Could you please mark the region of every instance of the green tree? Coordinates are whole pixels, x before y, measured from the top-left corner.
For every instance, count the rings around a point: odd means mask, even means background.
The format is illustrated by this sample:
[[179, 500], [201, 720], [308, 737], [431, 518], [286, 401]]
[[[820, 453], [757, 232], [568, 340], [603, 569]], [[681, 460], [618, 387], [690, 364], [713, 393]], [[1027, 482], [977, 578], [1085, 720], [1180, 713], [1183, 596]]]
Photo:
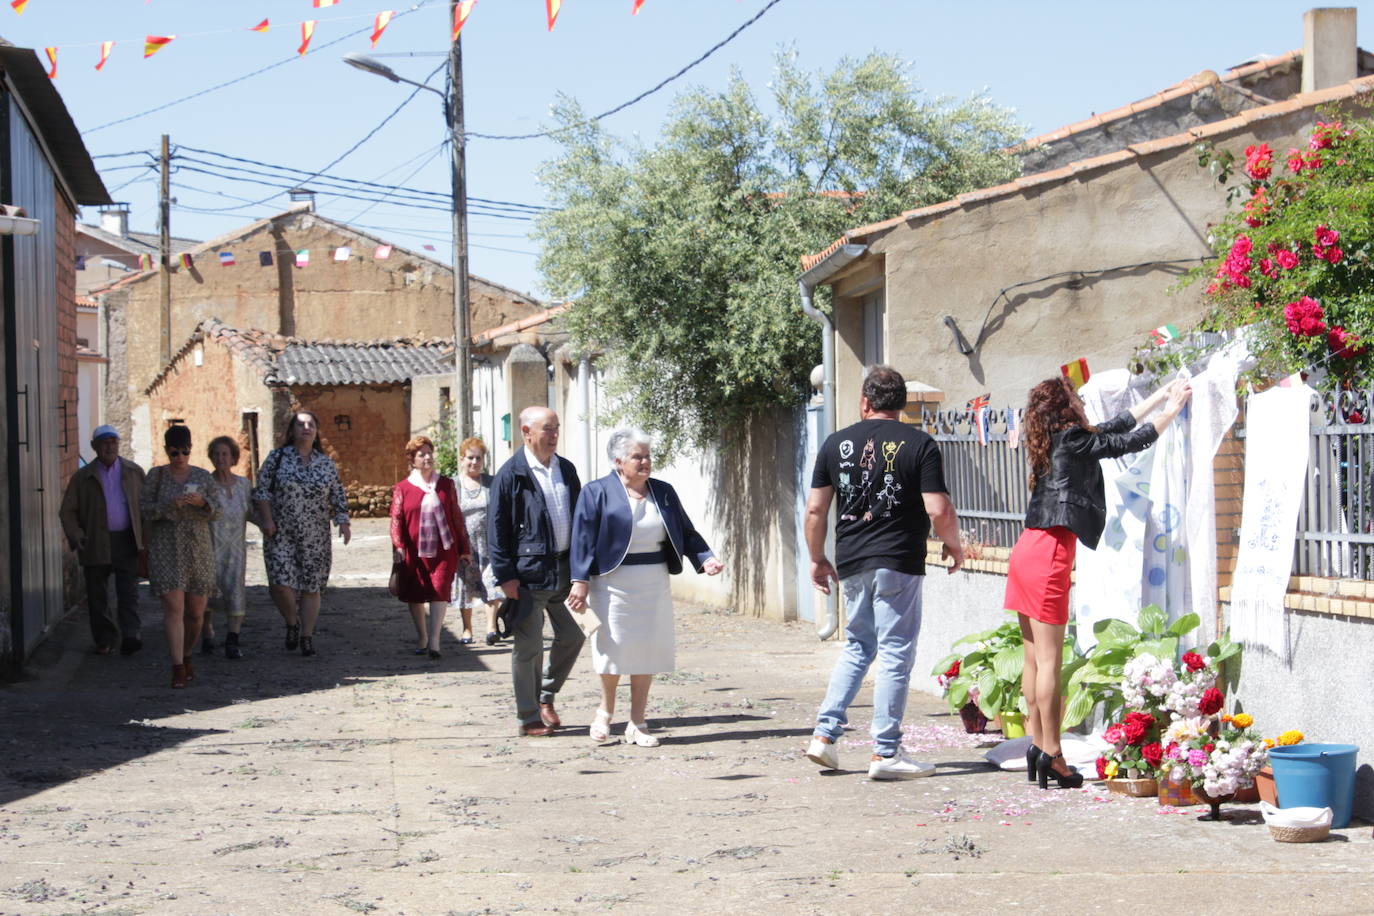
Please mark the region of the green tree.
[[800, 311], [796, 287], [800, 255], [822, 249], [848, 228], [887, 218], [902, 211], [1016, 177], [1019, 165], [1004, 151], [1024, 133], [1011, 114], [979, 94], [967, 100], [928, 99], [912, 84], [901, 61], [884, 53], [842, 62], [830, 75], [802, 71], [791, 53], [779, 53], [767, 112], [737, 72], [719, 93], [697, 89], [678, 98], [656, 146], [628, 143], [585, 121], [580, 106], [565, 97], [555, 108], [563, 152], [541, 172], [556, 209], [539, 220], [540, 266], [551, 294], [577, 303], [567, 316], [575, 342], [605, 354], [614, 379], [610, 392], [617, 419], [635, 422], [660, 436], [660, 450], [711, 446], [725, 429], [764, 409], [799, 404], [820, 351], [818, 330]]

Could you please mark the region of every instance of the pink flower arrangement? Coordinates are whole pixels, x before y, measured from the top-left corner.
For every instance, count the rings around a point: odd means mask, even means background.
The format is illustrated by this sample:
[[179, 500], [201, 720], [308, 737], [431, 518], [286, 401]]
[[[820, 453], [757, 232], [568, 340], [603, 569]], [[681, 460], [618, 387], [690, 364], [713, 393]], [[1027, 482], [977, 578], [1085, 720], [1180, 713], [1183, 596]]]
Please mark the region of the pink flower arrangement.
[[1288, 303], [1284, 308], [1285, 320], [1290, 333], [1300, 336], [1317, 336], [1326, 334], [1327, 328], [1324, 322], [1324, 313], [1319, 303], [1311, 298], [1304, 296], [1300, 300]]

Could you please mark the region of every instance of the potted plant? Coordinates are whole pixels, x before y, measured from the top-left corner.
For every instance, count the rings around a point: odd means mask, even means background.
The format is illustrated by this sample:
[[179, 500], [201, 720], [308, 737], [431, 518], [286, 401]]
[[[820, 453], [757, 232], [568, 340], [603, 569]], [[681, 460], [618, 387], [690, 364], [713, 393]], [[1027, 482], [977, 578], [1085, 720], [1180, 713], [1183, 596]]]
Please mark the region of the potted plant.
[[968, 647], [963, 653], [957, 651], [943, 659], [930, 672], [941, 679], [950, 708], [961, 712], [971, 702], [984, 717], [1001, 716], [1004, 737], [1019, 737], [1024, 734], [1023, 718], [1025, 709], [1021, 696], [1021, 676], [1024, 664], [1022, 641], [1019, 626], [1015, 621], [1009, 621], [995, 628], [967, 635], [956, 641], [951, 648]]
[[1156, 770], [1163, 758], [1163, 749], [1160, 743], [1159, 718], [1147, 712], [1133, 711], [1106, 729], [1103, 738], [1114, 747], [1096, 761], [1098, 777], [1105, 780], [1110, 791], [1137, 797], [1150, 797], [1157, 794]]
[[1210, 688], [1203, 694], [1202, 709], [1213, 708], [1211, 713], [1204, 713], [1205, 726], [1193, 719], [1195, 726], [1183, 741], [1171, 742], [1164, 750], [1165, 762], [1174, 777], [1188, 779], [1198, 800], [1211, 806], [1210, 820], [1220, 820], [1220, 804], [1233, 798], [1237, 790], [1254, 785], [1256, 775], [1267, 761], [1267, 743], [1250, 729], [1251, 718], [1244, 714], [1219, 721], [1213, 717], [1223, 700], [1217, 688]]

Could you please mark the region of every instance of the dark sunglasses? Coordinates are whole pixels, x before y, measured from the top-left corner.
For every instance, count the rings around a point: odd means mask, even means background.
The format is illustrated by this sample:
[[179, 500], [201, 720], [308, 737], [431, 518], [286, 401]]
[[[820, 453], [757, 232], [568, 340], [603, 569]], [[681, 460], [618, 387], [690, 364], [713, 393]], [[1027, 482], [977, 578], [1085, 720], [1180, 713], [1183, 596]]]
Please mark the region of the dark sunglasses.
[[167, 448], [166, 452], [169, 457], [182, 456], [191, 456], [191, 449], [187, 448], [186, 449], [176, 448]]

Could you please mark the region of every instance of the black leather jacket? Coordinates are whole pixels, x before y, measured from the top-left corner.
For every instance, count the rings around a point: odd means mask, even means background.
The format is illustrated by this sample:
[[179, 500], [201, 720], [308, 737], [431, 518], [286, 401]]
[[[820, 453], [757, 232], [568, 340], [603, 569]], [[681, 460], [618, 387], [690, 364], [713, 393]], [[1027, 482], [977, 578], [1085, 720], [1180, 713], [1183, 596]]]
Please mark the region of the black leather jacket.
[[1067, 527], [1089, 548], [1095, 549], [1105, 526], [1106, 512], [1105, 490], [1099, 460], [1141, 451], [1150, 446], [1159, 436], [1152, 423], [1136, 426], [1137, 421], [1129, 411], [1124, 411], [1116, 417], [1099, 425], [1095, 433], [1081, 427], [1072, 427], [1053, 434], [1050, 449], [1050, 471], [1039, 479], [1032, 493], [1025, 521], [1025, 528], [1044, 529], [1059, 526]]
[[[517, 579], [522, 586], [534, 590], [553, 590], [559, 586], [558, 559], [552, 528], [542, 491], [530, 468], [522, 445], [498, 471], [491, 483], [488, 514], [488, 550], [492, 571], [497, 584]], [[574, 464], [561, 456], [555, 456], [568, 492], [570, 520], [575, 513], [580, 491], [580, 483]]]

